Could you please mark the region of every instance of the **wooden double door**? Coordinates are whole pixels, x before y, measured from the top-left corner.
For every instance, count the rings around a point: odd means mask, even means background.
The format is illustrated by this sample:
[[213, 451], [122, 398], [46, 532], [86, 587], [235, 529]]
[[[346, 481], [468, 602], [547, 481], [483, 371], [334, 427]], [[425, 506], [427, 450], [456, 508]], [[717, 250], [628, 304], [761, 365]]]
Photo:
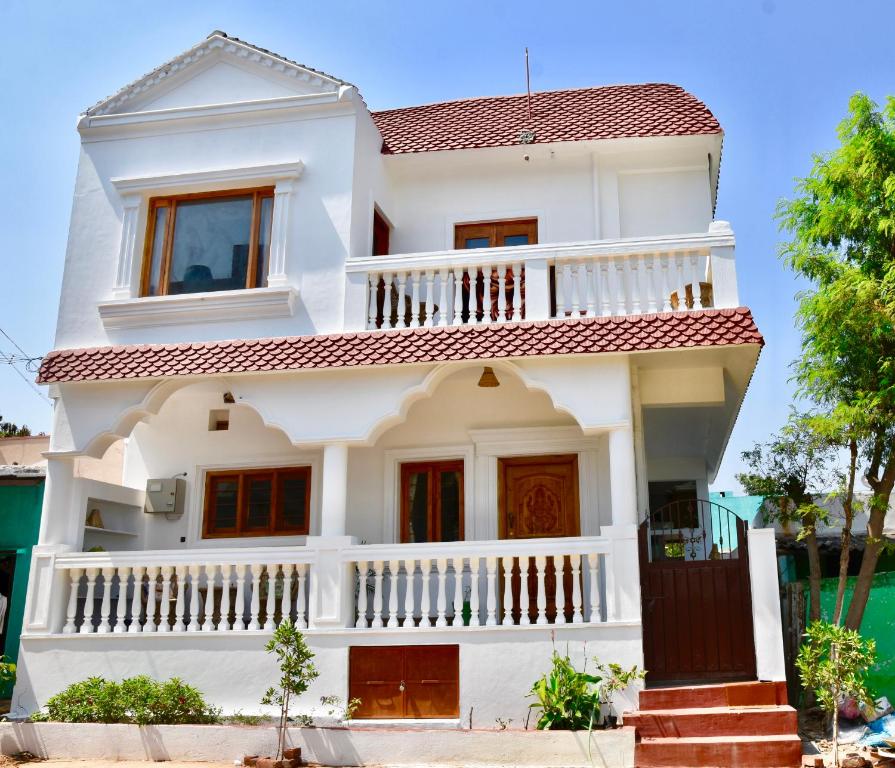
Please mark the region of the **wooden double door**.
[[[520, 539], [578, 536], [580, 532], [580, 520], [578, 482], [578, 462], [576, 453], [559, 455], [502, 458], [498, 460], [499, 488], [498, 502], [499, 514], [499, 538]], [[515, 623], [519, 623], [523, 610], [527, 610], [529, 622], [534, 623], [537, 618], [537, 610], [529, 596], [537, 596], [538, 586], [534, 557], [514, 564], [511, 585], [513, 600], [512, 615]], [[545, 572], [545, 591], [547, 599], [546, 617], [552, 622], [558, 613], [555, 597], [558, 574], [560, 564], [549, 558]], [[562, 568], [563, 588], [567, 603], [563, 608], [568, 622], [572, 619], [571, 596], [573, 592], [571, 565], [567, 558], [563, 558]], [[519, 566], [527, 564], [527, 575], [524, 581]]]

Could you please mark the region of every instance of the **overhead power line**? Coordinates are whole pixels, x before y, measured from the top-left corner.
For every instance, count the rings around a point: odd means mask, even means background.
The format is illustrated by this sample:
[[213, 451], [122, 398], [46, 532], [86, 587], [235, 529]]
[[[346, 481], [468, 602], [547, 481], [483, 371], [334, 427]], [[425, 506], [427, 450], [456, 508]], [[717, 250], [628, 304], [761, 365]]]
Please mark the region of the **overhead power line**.
[[29, 387], [43, 402], [52, 405], [52, 403], [38, 388], [16, 365], [23, 364], [28, 372], [32, 373], [36, 371], [41, 358], [28, 355], [20, 345], [0, 326], [0, 332], [18, 351], [21, 355], [10, 354], [0, 350], [0, 363], [8, 364], [12, 369]]

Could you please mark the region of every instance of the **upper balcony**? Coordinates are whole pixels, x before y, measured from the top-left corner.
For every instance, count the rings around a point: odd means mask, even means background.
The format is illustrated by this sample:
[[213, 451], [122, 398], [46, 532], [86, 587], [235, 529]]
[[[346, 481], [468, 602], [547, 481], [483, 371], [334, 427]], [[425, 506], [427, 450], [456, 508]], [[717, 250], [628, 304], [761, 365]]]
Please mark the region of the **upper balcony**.
[[621, 316], [739, 306], [734, 257], [735, 238], [728, 222], [715, 221], [705, 233], [554, 244], [542, 244], [402, 254], [351, 260], [347, 265], [349, 289], [346, 295], [345, 330], [410, 328], [578, 317]]

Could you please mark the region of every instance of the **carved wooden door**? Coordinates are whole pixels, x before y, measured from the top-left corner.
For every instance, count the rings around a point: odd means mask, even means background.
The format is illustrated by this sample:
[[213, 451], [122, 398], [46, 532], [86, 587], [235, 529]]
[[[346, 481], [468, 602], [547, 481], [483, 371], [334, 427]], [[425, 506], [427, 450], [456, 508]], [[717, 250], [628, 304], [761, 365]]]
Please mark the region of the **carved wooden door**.
[[[573, 536], [579, 535], [580, 525], [577, 454], [507, 458], [499, 459], [499, 534], [501, 538], [519, 539]], [[512, 613], [515, 623], [520, 620], [523, 606], [527, 607], [529, 619], [533, 624], [537, 617], [537, 612], [528, 596], [537, 594], [537, 576], [534, 558], [529, 558], [526, 589], [522, 589], [519, 563], [514, 565], [512, 580], [513, 608]], [[548, 559], [545, 572], [545, 590], [547, 598], [547, 618], [554, 621], [557, 611], [555, 600], [557, 564]], [[571, 621], [571, 601], [572, 590], [571, 563], [564, 557], [563, 568], [563, 585], [566, 598], [566, 619]]]

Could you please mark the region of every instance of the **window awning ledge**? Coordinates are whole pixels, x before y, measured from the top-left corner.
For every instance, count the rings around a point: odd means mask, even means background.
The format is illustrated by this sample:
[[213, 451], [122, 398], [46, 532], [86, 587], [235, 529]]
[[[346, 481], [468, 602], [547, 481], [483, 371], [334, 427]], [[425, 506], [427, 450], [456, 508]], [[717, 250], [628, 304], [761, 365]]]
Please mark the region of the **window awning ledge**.
[[105, 330], [112, 330], [192, 323], [272, 318], [292, 316], [298, 292], [290, 286], [151, 297], [114, 300], [100, 303], [98, 309]]

